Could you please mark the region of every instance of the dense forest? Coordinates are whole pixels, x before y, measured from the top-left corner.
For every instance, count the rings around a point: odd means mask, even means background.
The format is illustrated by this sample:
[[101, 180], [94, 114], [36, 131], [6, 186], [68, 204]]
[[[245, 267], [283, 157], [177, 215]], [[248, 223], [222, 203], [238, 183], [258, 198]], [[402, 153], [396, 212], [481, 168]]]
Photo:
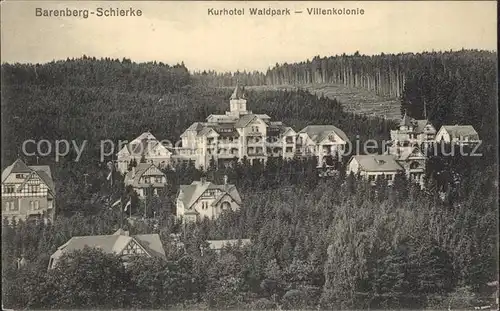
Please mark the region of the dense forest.
[[[403, 90], [407, 80], [419, 77], [426, 72], [433, 75], [440, 75], [448, 78], [465, 76], [472, 71], [480, 72], [485, 69], [496, 71], [496, 52], [473, 50], [456, 51], [414, 53], [384, 54], [368, 56], [357, 52], [352, 55], [345, 54], [326, 57], [315, 56], [310, 60], [291, 64], [285, 63], [281, 64], [277, 63], [274, 67], [268, 69], [265, 75], [259, 72], [218, 73], [213, 71], [196, 72], [194, 76], [212, 86], [231, 86], [238, 82], [248, 85], [289, 85], [312, 84], [343, 84], [348, 86], [365, 88], [374, 91], [378, 94], [394, 97], [399, 97], [403, 94]], [[475, 64], [482, 64], [483, 68], [475, 68]]]
[[471, 124], [477, 129], [481, 137], [491, 144], [496, 144], [496, 121], [497, 101], [497, 56], [495, 52], [472, 50], [457, 51], [391, 54], [368, 56], [359, 54], [324, 57], [317, 56], [304, 62], [289, 64], [277, 64], [264, 75], [260, 73], [232, 73], [219, 74], [211, 71], [194, 74], [194, 78], [204, 80], [207, 85], [218, 86], [231, 86], [238, 82], [248, 85], [290, 85], [299, 86], [305, 84], [341, 84], [352, 87], [371, 90], [381, 95], [401, 99], [401, 109], [413, 117], [420, 119], [426, 117], [434, 123], [438, 128], [442, 125]]
[[[2, 299], [5, 307], [38, 309], [49, 308], [214, 308], [250, 308], [254, 309], [291, 308], [455, 308], [487, 304], [492, 295], [486, 283], [497, 278], [497, 143], [492, 141], [484, 157], [433, 157], [429, 160], [425, 191], [416, 188], [400, 174], [391, 188], [381, 179], [374, 188], [355, 176], [340, 175], [327, 179], [320, 178], [312, 161], [269, 161], [267, 165], [242, 163], [233, 168], [218, 170], [214, 165], [202, 173], [191, 164], [165, 170], [169, 184], [159, 197], [149, 199], [147, 206], [124, 188], [122, 177], [114, 173], [113, 184], [106, 180], [107, 166], [99, 161], [99, 140], [131, 140], [148, 129], [159, 139], [176, 140], [191, 123], [228, 109], [230, 90], [213, 88], [188, 71], [183, 64], [172, 66], [160, 63], [136, 64], [127, 59], [117, 60], [84, 57], [40, 65], [2, 64], [2, 168], [20, 156], [29, 164], [51, 164], [56, 183], [58, 218], [50, 225], [20, 222], [14, 226], [2, 226]], [[417, 79], [407, 77], [401, 100], [411, 116], [420, 117], [424, 98], [428, 115], [435, 122], [471, 122], [485, 139], [491, 127], [495, 98], [488, 61], [481, 58], [482, 52], [469, 57], [478, 64], [469, 67], [468, 80], [447, 78], [426, 71], [426, 62], [417, 58], [414, 66], [424, 74]], [[345, 112], [338, 101], [299, 91], [248, 92], [248, 109], [266, 114], [298, 130], [309, 124], [333, 124], [344, 130], [351, 140], [387, 139], [394, 124], [384, 119], [368, 118]], [[125, 271], [119, 258], [89, 249], [71, 254], [53, 271], [47, 273], [48, 257], [72, 236], [110, 234], [119, 228], [120, 212], [109, 208], [109, 201], [131, 196], [133, 215], [157, 216], [155, 222], [125, 224], [132, 234], [159, 232], [167, 254], [167, 261], [138, 259]], [[224, 174], [239, 188], [244, 204], [240, 211], [226, 214], [214, 221], [206, 219], [184, 228], [173, 218], [175, 197], [179, 185], [199, 179], [202, 175], [220, 183]], [[80, 162], [74, 162], [74, 152], [55, 164], [53, 154], [39, 158], [23, 156], [20, 147], [26, 139], [89, 141]], [[207, 251], [200, 255], [206, 239], [226, 239], [251, 238], [252, 244], [242, 249], [227, 249], [220, 257]], [[438, 84], [464, 82], [462, 95], [448, 102], [455, 94]], [[473, 97], [486, 106], [455, 114]], [[173, 246], [172, 234], [178, 234], [185, 247], [179, 250]], [[29, 264], [18, 269], [16, 262], [23, 254]], [[85, 271], [70, 263], [76, 260], [86, 267]]]
[[[157, 211], [158, 224], [138, 223], [125, 227], [133, 233], [159, 232], [167, 254], [167, 261], [137, 259], [127, 271], [122, 270], [119, 258], [89, 250], [72, 254], [53, 271], [46, 272], [49, 255], [72, 236], [111, 233], [119, 227], [119, 212], [97, 202], [95, 214], [78, 213], [68, 217], [58, 217], [53, 225], [19, 223], [14, 227], [3, 226], [2, 242], [3, 296], [5, 305], [14, 307], [43, 308], [104, 308], [108, 307], [139, 308], [237, 308], [260, 309], [281, 307], [286, 308], [364, 309], [369, 308], [458, 308], [489, 304], [492, 294], [486, 283], [496, 278], [497, 220], [496, 170], [464, 170], [461, 182], [454, 187], [453, 202], [441, 200], [431, 180], [427, 191], [421, 191], [407, 181], [403, 175], [397, 176], [394, 187], [388, 187], [383, 179], [374, 187], [353, 176], [339, 176], [326, 180], [318, 177], [314, 163], [270, 163], [266, 166], [244, 163], [231, 169], [200, 172], [190, 166], [167, 172], [172, 185], [158, 198], [149, 204], [147, 212]], [[212, 181], [221, 181], [224, 174], [237, 185], [245, 204], [240, 211], [227, 213], [215, 221], [207, 220], [185, 227], [173, 220], [171, 212], [177, 184], [197, 179], [204, 173]], [[252, 244], [242, 249], [226, 249], [219, 257], [206, 250], [201, 254], [206, 239], [225, 239], [251, 238]], [[120, 180], [112, 189], [103, 177], [95, 183], [101, 185], [97, 193], [103, 195], [113, 192], [117, 198], [124, 190]], [[172, 233], [179, 234], [185, 248], [175, 248]], [[17, 270], [15, 262], [23, 254], [29, 263]], [[142, 215], [145, 207], [134, 202], [133, 215]], [[463, 159], [467, 166], [474, 167], [479, 159]]]

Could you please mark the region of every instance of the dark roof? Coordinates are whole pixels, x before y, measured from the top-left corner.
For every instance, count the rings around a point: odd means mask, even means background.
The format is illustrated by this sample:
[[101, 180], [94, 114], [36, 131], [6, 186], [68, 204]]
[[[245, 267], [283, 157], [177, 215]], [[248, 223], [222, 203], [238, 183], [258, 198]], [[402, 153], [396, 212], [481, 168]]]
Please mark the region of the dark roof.
[[407, 116], [406, 111], [403, 117], [400, 122], [400, 126], [407, 126], [407, 127], [412, 125], [411, 118]]
[[[434, 127], [430, 121], [423, 119], [425, 120], [414, 120], [414, 132], [419, 133], [423, 133], [425, 132], [430, 134], [434, 133], [435, 135], [436, 131]], [[427, 131], [425, 131], [425, 127], [428, 125], [430, 125], [432, 126], [431, 130]]]
[[235, 124], [235, 128], [241, 128], [245, 127], [257, 117], [256, 115], [252, 114], [246, 114], [248, 115], [243, 115], [243, 116], [239, 118]]
[[230, 98], [231, 99], [245, 99], [245, 95], [244, 88], [239, 86], [240, 85], [236, 85], [236, 86]]

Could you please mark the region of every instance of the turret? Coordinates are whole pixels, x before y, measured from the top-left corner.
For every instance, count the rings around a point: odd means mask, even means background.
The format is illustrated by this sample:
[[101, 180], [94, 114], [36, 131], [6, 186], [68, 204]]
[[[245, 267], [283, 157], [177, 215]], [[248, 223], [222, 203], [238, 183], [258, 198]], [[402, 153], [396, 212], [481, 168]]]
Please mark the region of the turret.
[[239, 86], [237, 84], [230, 98], [230, 110], [231, 114], [236, 114], [238, 115], [243, 114], [247, 114], [248, 112], [246, 108], [246, 97], [244, 92], [244, 88]]

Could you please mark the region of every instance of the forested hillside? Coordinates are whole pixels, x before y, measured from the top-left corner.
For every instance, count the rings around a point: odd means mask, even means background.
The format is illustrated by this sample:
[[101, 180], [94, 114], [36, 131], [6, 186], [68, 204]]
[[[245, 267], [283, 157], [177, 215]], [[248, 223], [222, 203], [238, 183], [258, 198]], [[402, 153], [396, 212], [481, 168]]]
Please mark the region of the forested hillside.
[[[450, 308], [470, 307], [487, 303], [492, 296], [485, 284], [497, 277], [497, 177], [496, 142], [484, 157], [434, 157], [429, 160], [425, 191], [418, 190], [401, 175], [396, 178], [394, 188], [381, 179], [374, 188], [353, 176], [338, 176], [327, 180], [319, 178], [312, 161], [270, 161], [266, 166], [244, 162], [232, 169], [199, 171], [189, 164], [166, 171], [170, 186], [157, 198], [151, 198], [147, 208], [133, 196], [132, 214], [156, 214], [160, 227], [146, 224], [126, 225], [132, 233], [159, 232], [168, 256], [167, 262], [138, 260], [126, 272], [121, 268], [120, 259], [91, 249], [70, 255], [88, 268], [89, 273], [82, 273], [74, 265], [64, 264], [47, 274], [48, 256], [74, 235], [112, 234], [119, 226], [120, 212], [108, 208], [109, 198], [130, 197], [121, 176], [114, 175], [113, 186], [105, 179], [108, 173], [105, 163], [99, 163], [99, 140], [132, 139], [148, 129], [159, 139], [175, 140], [193, 122], [202, 120], [210, 114], [227, 111], [230, 89], [218, 89], [202, 83], [182, 65], [170, 66], [159, 63], [137, 64], [127, 60], [84, 58], [38, 65], [2, 64], [2, 167], [8, 165], [21, 153], [20, 146], [25, 139], [90, 141], [80, 161], [74, 162], [74, 153], [55, 164], [53, 154], [39, 159], [40, 164], [51, 164], [56, 185], [59, 216], [51, 225], [18, 223], [15, 227], [2, 226], [2, 298], [6, 307], [39, 309], [110, 308], [233, 308], [239, 309], [290, 308]], [[364, 117], [345, 112], [340, 102], [300, 90], [290, 91], [249, 91], [247, 107], [257, 113], [266, 113], [298, 130], [308, 124], [333, 124], [344, 130], [351, 140], [386, 139], [394, 124], [382, 119]], [[402, 96], [412, 101], [409, 113], [418, 117], [420, 94], [424, 94], [429, 115], [435, 122], [452, 122], [460, 116], [464, 122], [472, 122], [484, 136], [492, 125], [487, 123], [492, 114], [491, 71], [485, 71], [487, 78], [472, 73], [462, 95], [481, 97], [482, 108], [460, 114], [444, 109], [433, 114], [432, 107], [460, 107], [466, 103], [457, 98], [451, 104], [444, 100], [455, 93], [441, 86], [459, 81], [432, 74], [422, 75], [422, 81], [434, 81], [419, 88], [407, 87]], [[206, 220], [185, 228], [172, 218], [177, 187], [202, 177], [221, 182], [225, 174], [240, 190], [244, 205], [240, 212], [228, 213], [216, 221]], [[242, 250], [227, 250], [220, 258], [207, 251], [203, 257], [199, 251], [205, 239], [252, 238], [252, 245]], [[187, 250], [179, 253], [172, 245], [171, 233], [179, 234]], [[15, 264], [23, 253], [29, 264], [17, 271]], [[23, 157], [28, 164], [36, 164], [36, 157]], [[426, 73], [425, 62], [414, 66]], [[442, 191], [447, 193], [446, 200], [439, 199]], [[477, 62], [483, 64], [482, 54], [478, 53]]]
[[[369, 56], [359, 54], [324, 57], [317, 56], [304, 62], [289, 64], [278, 64], [266, 71], [264, 84], [261, 74], [218, 74], [210, 72], [195, 76], [214, 86], [231, 86], [238, 80], [249, 85], [255, 85], [259, 82], [268, 86], [290, 86], [295, 87], [306, 86], [314, 91], [316, 85], [323, 88], [325, 84], [342, 85], [353, 88], [353, 93], [358, 88], [372, 91], [379, 95], [399, 99], [401, 103], [401, 110], [418, 119], [424, 118], [424, 100], [426, 104], [426, 117], [438, 127], [444, 124], [471, 124], [478, 130], [481, 137], [491, 144], [496, 142], [497, 94], [497, 53], [488, 51], [468, 50], [459, 51], [389, 54]], [[372, 110], [361, 107], [355, 111]], [[329, 98], [336, 97], [333, 93]], [[367, 107], [372, 103], [366, 103]]]

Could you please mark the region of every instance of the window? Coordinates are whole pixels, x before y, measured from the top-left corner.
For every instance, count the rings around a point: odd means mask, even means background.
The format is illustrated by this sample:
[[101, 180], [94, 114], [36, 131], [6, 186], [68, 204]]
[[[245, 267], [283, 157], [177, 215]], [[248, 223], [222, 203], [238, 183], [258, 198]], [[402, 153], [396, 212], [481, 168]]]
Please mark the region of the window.
[[8, 211], [13, 211], [17, 209], [14, 202], [6, 202], [5, 205], [5, 210]]
[[40, 185], [28, 185], [28, 192], [31, 193], [38, 193], [40, 190]]
[[221, 205], [221, 209], [226, 210], [226, 209], [230, 209], [231, 208], [231, 204], [230, 203], [226, 201], [227, 202], [223, 202]]
[[155, 180], [156, 183], [162, 183], [162, 177], [156, 177]]
[[386, 175], [386, 179], [390, 181], [391, 180], [393, 179], [393, 175]]
[[286, 152], [288, 153], [292, 153], [293, 152], [293, 148], [291, 147], [286, 147]]
[[24, 175], [22, 174], [16, 174], [16, 178], [19, 179], [23, 179], [24, 177]]
[[5, 188], [4, 189], [5, 193], [14, 193], [15, 191], [15, 189], [13, 185], [7, 185], [3, 187]]
[[368, 178], [369, 181], [374, 181], [375, 179], [375, 175], [369, 175]]
[[144, 179], [145, 183], [150, 183], [151, 182], [150, 177], [145, 177]]
[[208, 202], [202, 202], [202, 209], [204, 210], [208, 209]]
[[34, 201], [34, 206], [35, 210], [39, 210], [40, 206], [39, 208], [39, 201], [37, 200], [38, 201]]

